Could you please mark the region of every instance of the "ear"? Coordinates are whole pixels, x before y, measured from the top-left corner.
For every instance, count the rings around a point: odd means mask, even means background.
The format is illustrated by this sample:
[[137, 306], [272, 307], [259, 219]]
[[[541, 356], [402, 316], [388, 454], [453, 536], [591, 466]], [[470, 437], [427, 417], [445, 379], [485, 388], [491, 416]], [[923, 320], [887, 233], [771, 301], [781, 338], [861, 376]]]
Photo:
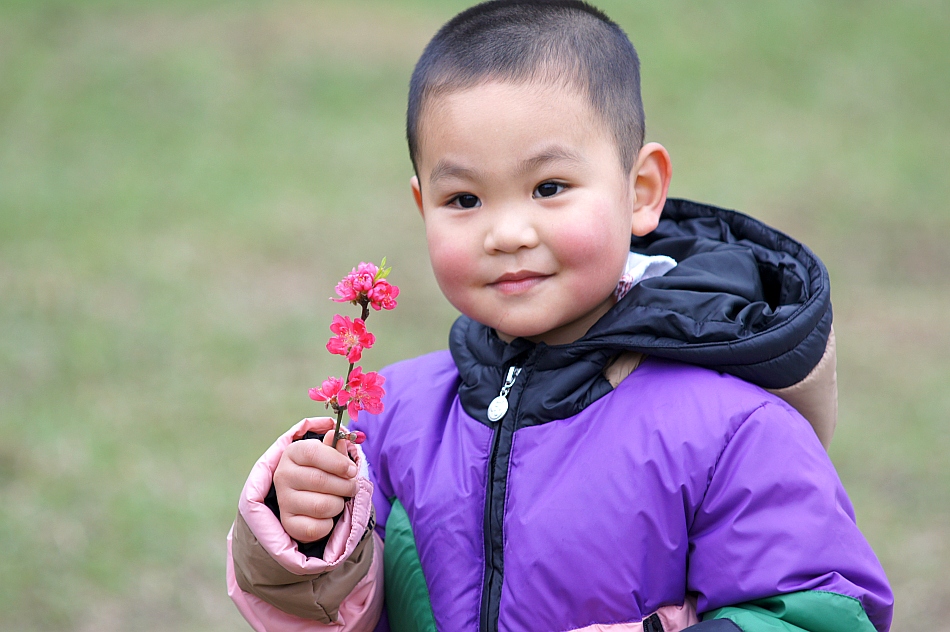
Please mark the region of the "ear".
[[657, 143], [647, 143], [639, 152], [636, 164], [631, 173], [635, 195], [631, 233], [636, 236], [643, 236], [653, 231], [657, 226], [664, 207], [671, 178], [672, 170], [669, 154], [663, 146]]
[[423, 208], [422, 195], [418, 176], [414, 176], [410, 179], [410, 183], [414, 199], [420, 213], [424, 219], [424, 212]]

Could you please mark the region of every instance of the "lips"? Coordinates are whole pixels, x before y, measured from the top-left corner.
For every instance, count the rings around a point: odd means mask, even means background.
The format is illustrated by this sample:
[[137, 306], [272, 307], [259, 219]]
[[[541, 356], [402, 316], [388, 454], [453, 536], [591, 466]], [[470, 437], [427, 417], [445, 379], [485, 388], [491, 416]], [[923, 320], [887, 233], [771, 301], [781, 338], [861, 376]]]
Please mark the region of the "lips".
[[504, 274], [488, 285], [498, 290], [502, 293], [509, 295], [520, 294], [528, 291], [552, 275], [533, 271], [523, 270]]

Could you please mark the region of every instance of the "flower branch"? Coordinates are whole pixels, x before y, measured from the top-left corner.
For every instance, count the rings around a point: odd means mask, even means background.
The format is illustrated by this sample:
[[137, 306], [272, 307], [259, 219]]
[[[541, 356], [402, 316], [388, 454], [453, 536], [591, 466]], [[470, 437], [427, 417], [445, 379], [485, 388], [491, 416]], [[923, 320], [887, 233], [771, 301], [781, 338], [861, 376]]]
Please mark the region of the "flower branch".
[[334, 448], [340, 438], [360, 443], [365, 439], [362, 432], [350, 433], [341, 432], [343, 412], [347, 413], [351, 420], [355, 420], [359, 411], [364, 410], [375, 415], [383, 411], [382, 395], [386, 394], [382, 386], [386, 378], [373, 371], [365, 372], [356, 363], [361, 360], [363, 352], [375, 345], [376, 337], [366, 329], [366, 321], [370, 315], [370, 308], [376, 311], [395, 309], [399, 288], [386, 280], [391, 268], [385, 267], [386, 261], [384, 257], [379, 267], [372, 263], [362, 262], [337, 284], [335, 302], [350, 303], [361, 308], [361, 316], [355, 319], [336, 314], [329, 328], [334, 335], [328, 342], [325, 348], [332, 354], [345, 356], [349, 363], [345, 378], [329, 377], [320, 387], [310, 388], [309, 395], [312, 400], [324, 402], [326, 407], [333, 409], [337, 417], [332, 444]]

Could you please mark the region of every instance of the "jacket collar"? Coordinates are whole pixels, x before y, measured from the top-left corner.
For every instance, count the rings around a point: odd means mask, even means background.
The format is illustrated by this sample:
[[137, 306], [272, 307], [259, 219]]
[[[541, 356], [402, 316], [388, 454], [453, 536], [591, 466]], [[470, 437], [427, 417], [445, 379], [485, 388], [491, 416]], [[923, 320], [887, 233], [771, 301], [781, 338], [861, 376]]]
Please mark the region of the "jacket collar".
[[462, 315], [451, 328], [450, 348], [462, 380], [460, 398], [468, 414], [487, 423], [487, 404], [498, 394], [508, 366], [527, 366], [533, 375], [520, 397], [527, 425], [572, 416], [612, 389], [603, 375], [604, 368], [619, 352], [632, 351], [709, 367], [774, 390], [798, 383], [817, 365], [825, 350], [832, 319], [828, 273], [821, 261], [802, 244], [744, 214], [683, 200], [669, 199], [657, 230], [645, 237], [632, 239], [630, 250], [644, 254], [669, 256], [680, 263], [666, 275], [649, 279], [635, 286], [580, 339], [567, 345], [550, 346], [519, 339], [506, 344], [489, 328]]

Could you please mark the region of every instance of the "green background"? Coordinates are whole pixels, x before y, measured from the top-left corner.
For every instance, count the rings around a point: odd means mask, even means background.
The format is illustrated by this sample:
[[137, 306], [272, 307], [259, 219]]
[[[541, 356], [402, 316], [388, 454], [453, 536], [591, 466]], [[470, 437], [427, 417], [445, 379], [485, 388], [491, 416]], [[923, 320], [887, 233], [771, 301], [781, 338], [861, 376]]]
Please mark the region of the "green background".
[[[408, 75], [427, 38], [465, 2], [88, 1], [0, 0], [0, 628], [7, 630], [244, 630], [224, 588], [225, 539], [245, 476], [258, 455], [292, 422], [320, 411], [306, 391], [342, 367], [325, 353], [333, 284], [357, 262], [387, 256], [402, 292], [399, 309], [370, 321], [381, 343], [364, 357], [368, 369], [442, 347], [455, 312], [442, 298], [428, 268], [422, 226], [411, 199], [402, 121]], [[950, 210], [950, 5], [946, 2], [651, 2], [614, 0], [600, 3], [628, 32], [641, 52], [648, 138], [666, 144], [674, 160], [673, 194], [750, 212], [807, 242], [831, 270], [839, 351], [840, 421], [830, 453], [854, 502], [860, 525], [882, 560], [898, 596], [895, 630], [950, 630], [950, 432]]]

